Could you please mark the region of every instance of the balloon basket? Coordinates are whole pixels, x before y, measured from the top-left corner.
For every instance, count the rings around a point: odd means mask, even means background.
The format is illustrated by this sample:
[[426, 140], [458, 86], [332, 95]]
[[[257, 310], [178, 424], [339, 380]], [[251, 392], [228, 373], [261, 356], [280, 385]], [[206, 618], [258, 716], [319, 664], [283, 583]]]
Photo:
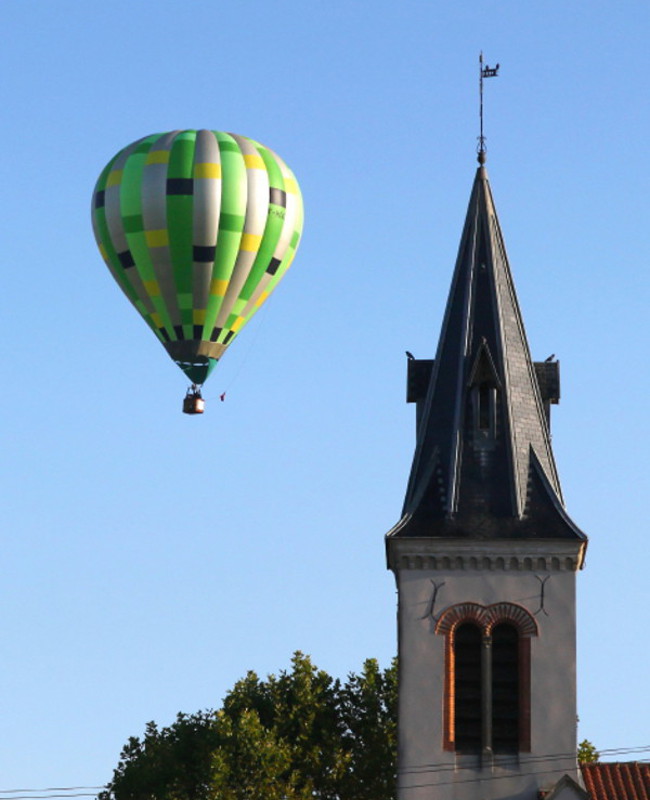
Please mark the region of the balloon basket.
[[200, 390], [193, 386], [187, 392], [183, 402], [183, 413], [194, 415], [204, 413], [205, 402], [201, 394]]

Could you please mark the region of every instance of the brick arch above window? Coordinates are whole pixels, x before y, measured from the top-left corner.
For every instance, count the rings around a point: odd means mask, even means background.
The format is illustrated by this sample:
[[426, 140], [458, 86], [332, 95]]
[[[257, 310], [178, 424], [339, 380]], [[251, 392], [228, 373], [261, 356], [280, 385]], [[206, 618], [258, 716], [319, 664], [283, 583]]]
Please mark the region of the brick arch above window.
[[447, 635], [453, 633], [457, 626], [462, 623], [472, 622], [482, 629], [484, 635], [490, 635], [493, 629], [497, 624], [504, 623], [510, 624], [516, 628], [520, 637], [527, 638], [538, 635], [538, 627], [534, 618], [526, 609], [519, 605], [505, 602], [501, 602], [486, 606], [474, 603], [462, 603], [452, 606], [444, 611], [438, 620], [435, 630], [436, 634]]

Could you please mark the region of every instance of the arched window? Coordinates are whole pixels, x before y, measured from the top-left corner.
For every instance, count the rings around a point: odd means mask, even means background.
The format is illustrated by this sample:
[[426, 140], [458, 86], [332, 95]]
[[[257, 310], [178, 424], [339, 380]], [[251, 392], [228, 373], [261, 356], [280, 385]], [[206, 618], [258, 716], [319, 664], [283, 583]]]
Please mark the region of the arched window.
[[494, 439], [496, 435], [496, 415], [497, 391], [492, 382], [483, 382], [472, 387], [471, 396], [472, 408], [474, 424], [474, 432], [475, 444], [480, 445], [485, 443]]
[[510, 624], [498, 624], [492, 630], [492, 746], [494, 753], [517, 752], [519, 748], [519, 707], [519, 637], [516, 628]]
[[477, 426], [479, 430], [489, 432], [493, 427], [492, 421], [493, 417], [494, 404], [493, 399], [494, 391], [488, 383], [482, 383], [478, 386], [477, 397]]
[[435, 632], [446, 636], [446, 670], [444, 708], [444, 748], [461, 753], [475, 753], [484, 752], [509, 753], [530, 751], [530, 639], [537, 634], [537, 623], [527, 610], [515, 604], [499, 603], [486, 607], [472, 602], [450, 607], [439, 617]]
[[473, 446], [480, 450], [491, 450], [496, 447], [499, 398], [501, 383], [497, 369], [486, 340], [483, 338], [471, 368], [468, 381], [469, 395], [469, 406], [467, 410], [470, 414]]
[[482, 721], [482, 679], [481, 660], [482, 632], [475, 624], [466, 623], [459, 626], [454, 633], [454, 738], [456, 750], [466, 752], [480, 752], [482, 737], [481, 727]]

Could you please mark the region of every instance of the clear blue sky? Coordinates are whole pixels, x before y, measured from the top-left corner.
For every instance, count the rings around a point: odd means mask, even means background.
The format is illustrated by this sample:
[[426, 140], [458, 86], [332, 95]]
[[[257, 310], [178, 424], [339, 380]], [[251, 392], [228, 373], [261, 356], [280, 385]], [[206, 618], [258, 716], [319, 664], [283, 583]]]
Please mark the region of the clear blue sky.
[[[0, 789], [105, 784], [123, 744], [151, 719], [168, 724], [177, 712], [218, 706], [225, 691], [250, 668], [264, 674], [286, 667], [293, 650], [302, 649], [326, 670], [341, 677], [373, 655], [386, 665], [396, 649], [393, 577], [385, 570], [383, 535], [398, 520], [414, 444], [414, 411], [405, 404], [405, 349], [422, 358], [433, 356], [475, 167], [478, 53], [501, 65], [500, 77], [486, 84], [488, 168], [534, 356], [559, 355], [564, 396], [554, 415], [554, 446], [570, 514], [592, 538], [585, 572], [579, 576], [579, 732], [603, 748], [649, 745], [648, 635], [648, 332], [650, 228], [648, 221], [648, 42], [650, 7], [646, 2], [465, 2], [293, 2], [2, 0], [0, 192], [3, 290], [0, 294], [4, 363], [0, 588], [3, 652], [0, 689]], [[305, 198], [305, 233], [295, 263], [277, 293], [228, 353], [206, 387], [207, 414], [193, 419], [179, 413], [186, 382], [113, 283], [96, 250], [89, 221], [90, 194], [100, 169], [116, 150], [146, 133], [188, 127], [229, 130], [258, 139], [281, 154], [297, 174]]]

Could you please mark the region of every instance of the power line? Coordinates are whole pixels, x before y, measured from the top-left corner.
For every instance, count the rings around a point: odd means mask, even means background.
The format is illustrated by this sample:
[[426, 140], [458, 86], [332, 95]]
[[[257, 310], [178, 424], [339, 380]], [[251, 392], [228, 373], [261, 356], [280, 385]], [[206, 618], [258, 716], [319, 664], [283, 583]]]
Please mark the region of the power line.
[[521, 773], [519, 772], [512, 775], [488, 775], [483, 777], [471, 778], [465, 778], [455, 781], [434, 781], [426, 783], [422, 783], [400, 786], [401, 789], [416, 789], [429, 787], [433, 786], [438, 787], [450, 785], [454, 784], [483, 782], [532, 776], [538, 774], [557, 774], [564, 773], [566, 769], [556, 769], [552, 770], [535, 770], [531, 772]]
[[14, 789], [0, 790], [0, 800], [48, 800], [56, 798], [95, 797], [98, 791], [104, 790], [106, 786], [74, 786], [70, 787], [49, 787], [36, 789], [28, 788], [18, 788]]
[[[97, 792], [106, 790], [106, 785], [96, 786], [49, 787], [36, 789], [22, 788], [0, 790], [0, 800], [59, 800], [63, 798], [96, 797]], [[513, 775], [489, 775], [484, 777], [462, 778], [458, 781], [432, 782], [402, 786], [403, 789], [409, 789], [449, 785], [453, 783], [467, 783], [529, 776], [542, 773], [562, 773], [565, 769], [539, 769], [528, 772], [518, 772]], [[468, 770], [474, 771], [477, 767], [445, 763], [436, 763], [412, 767], [398, 772], [402, 775], [411, 774], [426, 776], [430, 774]], [[646, 758], [634, 759], [641, 763], [650, 763], [650, 744], [645, 746], [599, 749], [598, 753], [602, 757], [610, 758], [614, 756], [641, 754], [649, 754]], [[559, 759], [576, 759], [576, 751], [569, 753], [521, 757], [516, 758], [516, 766], [551, 764]], [[496, 766], [500, 766], [497, 755]], [[501, 765], [506, 767], [507, 763]]]
[[[417, 789], [431, 787], [440, 787], [454, 784], [471, 783], [475, 783], [499, 780], [504, 780], [516, 778], [527, 777], [542, 774], [548, 775], [565, 773], [567, 771], [564, 768], [560, 769], [543, 769], [526, 772], [518, 772], [514, 774], [496, 775], [489, 775], [471, 778], [462, 778], [458, 780], [448, 781], [436, 781], [407, 785], [402, 785], [399, 787], [403, 790]], [[642, 761], [646, 763], [648, 759]]]
[[8, 794], [29, 793], [72, 792], [90, 790], [101, 790], [105, 788], [104, 786], [72, 786], [70, 787], [48, 787], [35, 789], [25, 788], [21, 788], [6, 790], [0, 790], [0, 795]]
[[[38, 794], [11, 794], [7, 791], [3, 791], [2, 793], [5, 800], [51, 800], [55, 798], [68, 798], [91, 797], [96, 797], [97, 792], [88, 793]], [[35, 792], [39, 790], [31, 790]]]
[[[465, 769], [474, 769], [474, 767], [443, 762], [418, 765], [414, 765], [399, 771], [399, 774], [453, 771], [459, 771]], [[566, 759], [577, 759], [576, 751], [567, 753], [533, 756], [517, 756], [513, 754], [510, 758], [516, 758], [517, 765], [536, 764]], [[625, 755], [650, 753], [650, 745], [636, 747], [597, 749], [600, 756], [606, 758], [618, 755]], [[509, 754], [504, 754], [504, 760], [509, 758]]]

